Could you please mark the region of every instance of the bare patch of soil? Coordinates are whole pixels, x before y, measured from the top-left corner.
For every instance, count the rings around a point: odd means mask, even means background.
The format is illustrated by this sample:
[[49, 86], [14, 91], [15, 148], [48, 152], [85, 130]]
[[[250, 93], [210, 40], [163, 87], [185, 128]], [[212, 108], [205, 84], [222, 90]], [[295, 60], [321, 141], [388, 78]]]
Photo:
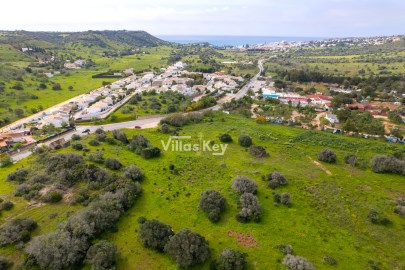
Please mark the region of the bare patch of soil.
[[227, 234], [230, 238], [231, 237], [235, 238], [238, 244], [243, 246], [246, 247], [254, 248], [259, 246], [255, 238], [251, 235], [233, 231], [228, 231]]

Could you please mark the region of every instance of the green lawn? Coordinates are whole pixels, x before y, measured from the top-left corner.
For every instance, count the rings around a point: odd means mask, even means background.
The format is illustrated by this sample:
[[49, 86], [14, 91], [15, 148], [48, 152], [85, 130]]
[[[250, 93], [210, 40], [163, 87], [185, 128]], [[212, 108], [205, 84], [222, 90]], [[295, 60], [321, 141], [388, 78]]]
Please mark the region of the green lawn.
[[[119, 248], [118, 269], [178, 269], [167, 255], [154, 252], [143, 247], [137, 236], [137, 219], [142, 216], [151, 219], [157, 219], [172, 226], [175, 231], [188, 228], [203, 235], [209, 242], [213, 259], [226, 247], [234, 248], [248, 253], [249, 269], [286, 269], [280, 262], [284, 256], [274, 247], [280, 244], [292, 244], [295, 253], [308, 259], [319, 269], [370, 269], [369, 260], [380, 264], [380, 269], [401, 269], [405, 267], [405, 242], [404, 219], [393, 213], [394, 200], [405, 195], [404, 176], [376, 174], [369, 169], [351, 168], [343, 162], [345, 154], [355, 153], [367, 164], [375, 154], [391, 154], [404, 146], [353, 138], [269, 124], [259, 125], [252, 120], [218, 113], [211, 121], [184, 127], [179, 135], [192, 136], [193, 142], [198, 142], [198, 136], [202, 135], [205, 140], [213, 140], [219, 144], [218, 135], [227, 132], [233, 137], [234, 142], [230, 143], [224, 156], [214, 156], [209, 153], [181, 152], [164, 151], [161, 158], [146, 160], [128, 151], [124, 145], [111, 145], [104, 143], [96, 147], [90, 147], [91, 151], [102, 149], [107, 157], [119, 158], [124, 165], [135, 164], [142, 168], [147, 178], [142, 182], [143, 194], [132, 209], [118, 223], [118, 232], [104, 234], [103, 238], [113, 241]], [[242, 224], [236, 221], [238, 196], [230, 189], [231, 180], [238, 175], [247, 175], [259, 184], [258, 197], [264, 208], [263, 218], [260, 223]], [[3, 220], [9, 215], [33, 215], [40, 225], [35, 234], [53, 230], [57, 221], [63, 218], [66, 211], [73, 210], [72, 206], [60, 204], [43, 206], [33, 210], [23, 208], [28, 204], [9, 195], [14, 185], [1, 180], [0, 185], [0, 195], [16, 202], [17, 206], [9, 212], [3, 212]], [[204, 213], [198, 210], [199, 193], [208, 189], [217, 189], [227, 198], [228, 206], [218, 225], [210, 223]], [[283, 173], [289, 182], [287, 186], [277, 189], [277, 193], [290, 192], [292, 203], [291, 208], [273, 205], [272, 191], [260, 177], [275, 170]], [[271, 156], [264, 159], [256, 159], [235, 142], [240, 134], [252, 135], [254, 143], [265, 147]], [[319, 151], [326, 147], [335, 150], [338, 156], [338, 164], [323, 164], [333, 175], [328, 174], [313, 162]], [[162, 148], [161, 140], [166, 141], [170, 135], [158, 133], [155, 129], [147, 130], [127, 130], [128, 138], [135, 134], [142, 134], [148, 137], [154, 145]], [[366, 217], [369, 209], [375, 209], [393, 221], [391, 226], [373, 225]], [[228, 235], [231, 231], [248, 235], [255, 239], [258, 247], [246, 247]], [[8, 173], [20, 166], [28, 166], [30, 158], [21, 163], [0, 171], [0, 179], [4, 179]], [[5, 253], [17, 260], [21, 253], [12, 248], [2, 248], [0, 253]], [[338, 263], [335, 267], [324, 263], [323, 258], [328, 255], [334, 257]], [[179, 171], [178, 175], [171, 174], [168, 167], [172, 163]], [[56, 220], [50, 220], [49, 213], [61, 212]], [[209, 261], [201, 267], [194, 269], [209, 269]], [[60, 151], [81, 153], [68, 148]]]

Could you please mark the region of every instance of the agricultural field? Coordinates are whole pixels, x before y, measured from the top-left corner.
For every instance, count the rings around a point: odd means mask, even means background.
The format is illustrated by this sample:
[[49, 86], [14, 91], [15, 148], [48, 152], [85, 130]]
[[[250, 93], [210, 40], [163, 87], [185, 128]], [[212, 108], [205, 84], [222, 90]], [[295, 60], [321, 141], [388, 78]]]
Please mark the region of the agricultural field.
[[[155, 219], [170, 225], [176, 233], [186, 227], [208, 239], [212, 259], [216, 259], [225, 247], [247, 252], [248, 269], [286, 269], [281, 263], [284, 256], [278, 249], [278, 245], [291, 245], [295, 254], [305, 257], [319, 269], [395, 269], [404, 269], [405, 255], [404, 230], [405, 220], [393, 212], [397, 200], [405, 198], [405, 177], [392, 174], [376, 174], [370, 170], [370, 160], [377, 154], [397, 154], [405, 151], [403, 146], [375, 140], [358, 139], [270, 124], [257, 124], [252, 120], [233, 115], [214, 113], [206, 116], [201, 123], [188, 125], [178, 130], [178, 135], [191, 136], [190, 143], [199, 143], [200, 139], [220, 143], [218, 136], [227, 132], [234, 140], [228, 144], [224, 156], [215, 156], [210, 152], [176, 152], [169, 149], [164, 152], [162, 144], [168, 142], [169, 134], [160, 133], [156, 129], [142, 130], [123, 130], [129, 138], [140, 133], [148, 138], [152, 145], [163, 149], [160, 158], [145, 159], [128, 150], [125, 145], [117, 141], [115, 146], [102, 141], [98, 146], [88, 145], [95, 135], [83, 136], [78, 142], [87, 146], [90, 151], [85, 153], [69, 147], [56, 152], [82, 154], [86, 157], [98, 150], [103, 150], [105, 158], [118, 158], [124, 166], [136, 165], [142, 169], [146, 177], [141, 183], [143, 194], [118, 222], [116, 232], [103, 233], [101, 237], [117, 245], [119, 253], [116, 269], [179, 269], [168, 255], [145, 248], [138, 237], [139, 218]], [[34, 156], [13, 165], [0, 170], [0, 197], [12, 201], [15, 205], [11, 211], [2, 211], [1, 223], [16, 217], [33, 217], [40, 226], [33, 232], [33, 236], [53, 231], [58, 223], [82, 207], [64, 202], [53, 204], [46, 203], [34, 204], [13, 196], [15, 184], [5, 181], [7, 175], [18, 168], [31, 166]], [[243, 174], [258, 183], [258, 198], [263, 207], [263, 213], [260, 222], [241, 223], [236, 220], [238, 196], [231, 188], [232, 178]], [[209, 189], [214, 189], [222, 193], [227, 201], [227, 206], [218, 223], [211, 223], [205, 214], [198, 208], [200, 193]], [[238, 145], [238, 137], [243, 134], [251, 136], [255, 145], [263, 146], [269, 154], [268, 158], [257, 158], [249, 154], [244, 147]], [[275, 171], [284, 174], [289, 184], [273, 190], [268, 187], [269, 182], [261, 177]], [[0, 253], [4, 254], [16, 264], [22, 261], [23, 250], [13, 246], [0, 248]], [[324, 148], [333, 149], [337, 155], [337, 161], [334, 165], [318, 161], [317, 155]], [[373, 224], [367, 217], [370, 210], [375, 210], [393, 222], [389, 225]], [[291, 207], [273, 203], [273, 192], [289, 192], [291, 196]], [[349, 153], [359, 156], [358, 165], [354, 167], [345, 164], [344, 159]], [[327, 256], [333, 257], [338, 264], [330, 265], [324, 261]], [[210, 269], [210, 261], [205, 263], [192, 269]], [[75, 193], [79, 188], [79, 184], [70, 192]], [[58, 213], [57, 218], [51, 218], [53, 213]]]

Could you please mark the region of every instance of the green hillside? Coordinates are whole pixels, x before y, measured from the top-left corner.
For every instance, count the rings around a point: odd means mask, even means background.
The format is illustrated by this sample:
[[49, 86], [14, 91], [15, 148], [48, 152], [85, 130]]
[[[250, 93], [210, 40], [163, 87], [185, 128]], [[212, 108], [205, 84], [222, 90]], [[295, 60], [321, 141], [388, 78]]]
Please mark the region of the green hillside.
[[[97, 239], [106, 239], [117, 245], [119, 253], [116, 269], [178, 269], [168, 255], [145, 248], [139, 238], [139, 218], [156, 219], [171, 226], [176, 233], [186, 227], [208, 239], [212, 258], [204, 264], [192, 269], [210, 269], [210, 260], [217, 258], [225, 247], [247, 252], [248, 269], [286, 269], [282, 262], [284, 256], [276, 246], [291, 245], [295, 254], [306, 258], [318, 269], [403, 269], [405, 260], [405, 242], [404, 219], [393, 211], [398, 202], [405, 199], [405, 184], [403, 176], [391, 174], [376, 174], [370, 170], [370, 161], [377, 154], [395, 154], [399, 157], [404, 151], [403, 146], [376, 141], [346, 137], [323, 132], [317, 132], [270, 124], [257, 124], [252, 120], [220, 113], [216, 113], [205, 117], [201, 123], [184, 126], [177, 135], [191, 136], [191, 142], [198, 143], [201, 136], [205, 140], [220, 143], [218, 136], [227, 132], [234, 140], [229, 144], [224, 156], [214, 156], [209, 152], [185, 152], [163, 151], [162, 142], [167, 142], [170, 134], [163, 134], [154, 129], [148, 130], [123, 130], [129, 139], [134, 135], [142, 134], [148, 138], [152, 145], [162, 148], [162, 154], [160, 158], [145, 159], [129, 150], [121, 141], [100, 142], [97, 146], [88, 145], [96, 136], [84, 136], [78, 142], [90, 150], [83, 151], [74, 150], [70, 147], [50, 154], [73, 153], [81, 155], [86, 159], [97, 150], [104, 151], [104, 158], [118, 158], [124, 166], [135, 165], [141, 168], [146, 177], [141, 184], [144, 193], [120, 219], [114, 232], [103, 233]], [[11, 211], [2, 211], [1, 222], [5, 222], [17, 217], [33, 217], [40, 226], [33, 232], [33, 236], [45, 234], [55, 230], [57, 224], [84, 207], [67, 202], [34, 204], [38, 199], [27, 202], [23, 198], [12, 196], [17, 184], [5, 180], [6, 176], [18, 168], [42, 168], [35, 162], [36, 156], [0, 170], [0, 197], [16, 204]], [[247, 176], [258, 184], [257, 196], [264, 209], [260, 222], [239, 223], [235, 217], [240, 210], [237, 203], [239, 196], [231, 188], [232, 179], [239, 175]], [[212, 223], [198, 207], [201, 192], [210, 189], [216, 189], [227, 199], [227, 206], [218, 223]], [[255, 145], [263, 146], [270, 155], [264, 158], [255, 158], [236, 142], [242, 133], [251, 136]], [[4, 254], [17, 265], [23, 261], [24, 252], [20, 245], [9, 245], [0, 249], [0, 253]], [[288, 184], [273, 190], [268, 188], [269, 182], [262, 176], [277, 171], [286, 177]], [[337, 161], [334, 165], [318, 161], [317, 155], [324, 148], [331, 149], [337, 153]], [[273, 203], [273, 194], [287, 192], [291, 195], [291, 207]], [[375, 224], [368, 217], [371, 210], [376, 210], [380, 216], [389, 219], [392, 223], [387, 225]], [[68, 191], [76, 195], [79, 189], [94, 198], [98, 191], [84, 188], [87, 182], [83, 181]], [[343, 160], [349, 153], [358, 156], [357, 166], [351, 167]], [[124, 168], [114, 172], [121, 174]]]

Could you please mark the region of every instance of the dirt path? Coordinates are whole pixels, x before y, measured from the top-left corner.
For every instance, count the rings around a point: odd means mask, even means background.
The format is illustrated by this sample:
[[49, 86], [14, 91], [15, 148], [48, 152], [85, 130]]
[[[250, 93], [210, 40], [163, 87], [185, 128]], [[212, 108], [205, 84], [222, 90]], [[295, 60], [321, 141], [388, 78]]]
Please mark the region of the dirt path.
[[323, 165], [317, 161], [314, 160], [310, 157], [308, 157], [316, 166], [322, 170], [327, 174], [330, 176], [334, 175]]

